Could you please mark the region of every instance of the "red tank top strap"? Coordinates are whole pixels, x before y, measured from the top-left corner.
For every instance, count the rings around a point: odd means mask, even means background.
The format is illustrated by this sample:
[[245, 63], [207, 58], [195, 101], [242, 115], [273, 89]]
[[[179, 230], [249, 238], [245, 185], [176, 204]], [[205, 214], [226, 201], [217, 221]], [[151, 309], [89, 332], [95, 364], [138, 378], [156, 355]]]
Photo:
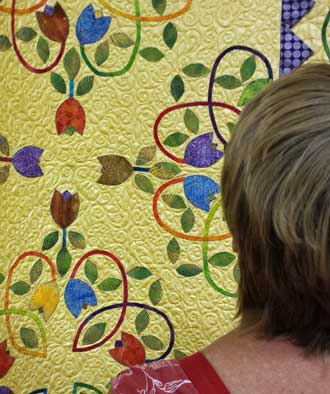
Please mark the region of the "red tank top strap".
[[213, 368], [204, 355], [200, 352], [199, 352], [180, 360], [179, 362], [182, 368], [197, 390], [201, 394], [231, 394], [221, 379], [217, 374]]

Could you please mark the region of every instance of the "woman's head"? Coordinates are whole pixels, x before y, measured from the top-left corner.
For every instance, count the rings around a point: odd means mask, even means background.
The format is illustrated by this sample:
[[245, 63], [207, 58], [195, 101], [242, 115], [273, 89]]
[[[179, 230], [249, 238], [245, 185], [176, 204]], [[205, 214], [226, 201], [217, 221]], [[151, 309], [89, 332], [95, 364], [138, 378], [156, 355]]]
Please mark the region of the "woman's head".
[[225, 216], [237, 247], [241, 277], [239, 288], [239, 310], [244, 324], [250, 316], [254, 316], [252, 324], [260, 328], [263, 334], [269, 337], [284, 335], [289, 337], [297, 344], [304, 347], [309, 354], [330, 351], [330, 65], [324, 64], [305, 65], [271, 84], [246, 106], [241, 115], [233, 136], [226, 147], [222, 181], [222, 194]]

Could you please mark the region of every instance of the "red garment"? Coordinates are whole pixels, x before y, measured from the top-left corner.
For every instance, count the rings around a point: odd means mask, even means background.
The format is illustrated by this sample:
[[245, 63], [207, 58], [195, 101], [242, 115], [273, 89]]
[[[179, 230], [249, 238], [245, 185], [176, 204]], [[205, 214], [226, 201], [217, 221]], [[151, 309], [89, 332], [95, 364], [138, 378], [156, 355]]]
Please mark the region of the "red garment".
[[115, 378], [112, 381], [113, 394], [230, 394], [222, 381], [202, 353], [197, 353], [179, 361], [175, 360], [162, 360], [140, 366], [132, 367], [121, 373]]

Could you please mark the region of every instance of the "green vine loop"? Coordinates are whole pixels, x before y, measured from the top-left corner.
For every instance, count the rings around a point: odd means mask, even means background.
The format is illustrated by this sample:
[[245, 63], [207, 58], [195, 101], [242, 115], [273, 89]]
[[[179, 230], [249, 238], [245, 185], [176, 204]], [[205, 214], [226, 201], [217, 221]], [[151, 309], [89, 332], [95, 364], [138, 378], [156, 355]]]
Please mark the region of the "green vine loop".
[[[126, 73], [130, 70], [136, 59], [140, 45], [141, 41], [141, 21], [137, 20], [136, 23], [136, 38], [133, 50], [130, 58], [127, 64], [120, 70], [107, 72], [99, 70], [92, 64], [87, 55], [85, 49], [84, 45], [80, 45], [80, 49], [81, 55], [84, 61], [89, 68], [95, 75], [103, 77], [113, 77], [120, 76]], [[138, 17], [141, 15], [140, 9], [139, 0], [135, 0], [135, 12]]]
[[329, 25], [330, 21], [330, 9], [329, 12], [327, 14], [322, 27], [322, 41], [323, 47], [329, 60], [330, 60], [330, 48], [327, 39], [327, 29]]
[[[208, 282], [215, 290], [223, 295], [231, 298], [235, 298], [237, 297], [236, 293], [229, 292], [216, 284], [211, 275], [209, 270], [208, 253], [208, 241], [203, 241], [202, 245], [203, 259], [203, 268], [204, 274]], [[207, 218], [205, 225], [203, 236], [208, 238], [210, 226], [215, 214], [218, 210], [221, 204], [220, 198], [212, 207]]]

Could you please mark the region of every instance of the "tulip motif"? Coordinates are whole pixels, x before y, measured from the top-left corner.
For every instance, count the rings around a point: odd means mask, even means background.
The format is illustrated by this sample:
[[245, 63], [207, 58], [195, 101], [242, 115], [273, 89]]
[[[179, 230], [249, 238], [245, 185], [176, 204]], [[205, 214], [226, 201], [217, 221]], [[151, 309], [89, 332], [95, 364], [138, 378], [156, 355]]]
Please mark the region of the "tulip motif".
[[76, 219], [78, 215], [79, 211], [79, 206], [80, 202], [78, 193], [72, 194], [67, 190], [62, 193], [55, 189], [52, 199], [51, 204], [51, 212], [54, 222], [60, 226], [61, 228], [65, 228], [71, 225]]
[[[7, 349], [7, 340], [4, 340], [4, 341], [0, 343], [0, 379], [4, 377], [8, 372], [12, 366], [15, 361], [15, 358], [10, 356], [10, 354], [8, 350]], [[0, 394], [5, 393], [6, 393], [5, 389], [1, 386], [0, 389]], [[1, 391], [2, 388], [3, 391]]]
[[184, 158], [186, 163], [191, 165], [195, 167], [203, 168], [210, 167], [221, 159], [223, 155], [223, 152], [217, 149], [217, 144], [213, 143], [213, 138], [214, 132], [210, 132], [199, 136], [190, 141], [186, 148]]
[[28, 178], [33, 178], [42, 176], [43, 174], [42, 170], [40, 166], [40, 159], [44, 151], [44, 150], [38, 147], [34, 146], [26, 146], [21, 148], [11, 157], [9, 157], [9, 147], [8, 142], [6, 138], [0, 135], [0, 153], [4, 154], [5, 156], [0, 157], [0, 162], [8, 163], [6, 166], [0, 167], [0, 184], [5, 182], [8, 179], [10, 167], [9, 163], [10, 164], [12, 164], [16, 171], [21, 175]]
[[124, 157], [116, 155], [106, 155], [98, 157], [98, 159], [102, 167], [101, 169], [102, 175], [98, 180], [98, 184], [99, 183], [106, 185], [118, 185], [124, 183], [130, 177], [133, 172], [133, 167], [128, 160]]
[[86, 117], [84, 109], [78, 100], [72, 97], [69, 97], [63, 102], [57, 110], [55, 118], [56, 127], [58, 135], [65, 133], [71, 135], [75, 132], [80, 133], [78, 134], [83, 135], [86, 123]]
[[0, 394], [14, 394], [12, 390], [9, 387], [5, 386], [0, 386]]
[[214, 199], [214, 195], [220, 192], [220, 186], [210, 178], [206, 176], [198, 175], [192, 175], [194, 176], [189, 176], [184, 179], [184, 192], [187, 199], [195, 206], [200, 209], [204, 210], [208, 212], [210, 209], [210, 202]]
[[94, 290], [85, 282], [79, 279], [71, 278], [68, 283], [65, 289], [65, 294], [64, 296], [66, 305], [69, 310], [75, 318], [78, 318], [80, 314], [82, 309], [86, 309], [87, 305], [96, 306], [97, 304], [97, 299]]
[[92, 44], [98, 41], [105, 35], [109, 28], [111, 21], [111, 17], [104, 17], [100, 11], [96, 12], [91, 4], [83, 10], [78, 19], [76, 26], [76, 34], [79, 41], [81, 45]]
[[113, 359], [119, 363], [125, 366], [132, 366], [142, 364], [145, 362], [146, 357], [145, 350], [141, 342], [135, 337], [125, 332], [122, 332], [120, 341], [116, 341], [114, 349], [108, 350]]
[[[62, 245], [56, 257], [57, 268], [60, 275], [63, 276], [67, 273], [70, 268], [72, 261], [71, 256], [67, 248], [67, 227], [71, 225], [76, 219], [78, 215], [80, 202], [78, 193], [72, 194], [67, 190], [62, 193], [55, 189], [51, 203], [51, 213], [54, 221], [62, 230]], [[84, 248], [84, 239], [82, 235], [76, 232], [69, 232], [69, 239], [74, 246], [80, 248]], [[50, 247], [54, 246], [57, 242], [57, 235], [52, 243]], [[52, 237], [52, 234], [48, 235]]]
[[57, 285], [55, 281], [51, 281], [51, 282], [41, 285], [35, 292], [32, 297], [30, 308], [32, 310], [39, 310], [44, 316], [45, 321], [48, 321], [54, 313], [59, 302], [59, 291]]
[[47, 5], [46, 6], [43, 12], [36, 12], [37, 21], [41, 30], [46, 37], [53, 41], [62, 43], [66, 41], [69, 33], [69, 21], [67, 16], [65, 12], [59, 3], [56, 3], [54, 7]]

